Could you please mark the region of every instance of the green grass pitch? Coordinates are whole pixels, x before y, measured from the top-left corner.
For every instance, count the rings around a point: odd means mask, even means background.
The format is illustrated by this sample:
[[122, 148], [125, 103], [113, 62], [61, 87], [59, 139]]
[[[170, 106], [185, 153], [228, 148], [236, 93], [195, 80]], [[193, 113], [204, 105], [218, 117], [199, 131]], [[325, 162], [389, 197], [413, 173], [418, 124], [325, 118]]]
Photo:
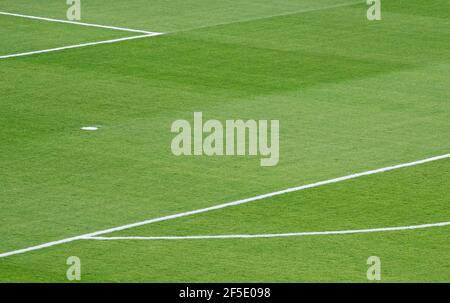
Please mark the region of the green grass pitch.
[[[382, 0], [382, 21], [367, 21], [367, 3], [356, 0], [130, 0], [124, 1], [82, 0], [82, 22], [165, 33], [158, 36], [0, 60], [0, 254], [58, 240], [141, 221], [199, 209], [293, 187], [450, 153], [450, 2], [446, 0]], [[367, 282], [368, 256], [380, 256], [383, 282], [450, 282], [450, 225], [432, 228], [371, 233], [242, 239], [157, 240], [81, 240], [0, 258], [0, 282], [66, 282], [67, 257], [76, 255], [82, 262], [82, 282]], [[450, 158], [282, 195], [254, 202], [111, 233], [104, 237], [270, 234], [346, 230], [408, 226], [450, 221]], [[258, 157], [177, 157], [171, 153], [171, 122], [180, 119], [192, 120], [193, 113], [201, 111], [206, 119], [280, 120], [280, 162], [274, 167], [260, 167]], [[133, 36], [137, 33], [0, 15], [0, 56]], [[65, 20], [68, 6], [62, 0], [1, 0], [0, 11]], [[100, 125], [98, 132], [83, 132], [81, 126]]]

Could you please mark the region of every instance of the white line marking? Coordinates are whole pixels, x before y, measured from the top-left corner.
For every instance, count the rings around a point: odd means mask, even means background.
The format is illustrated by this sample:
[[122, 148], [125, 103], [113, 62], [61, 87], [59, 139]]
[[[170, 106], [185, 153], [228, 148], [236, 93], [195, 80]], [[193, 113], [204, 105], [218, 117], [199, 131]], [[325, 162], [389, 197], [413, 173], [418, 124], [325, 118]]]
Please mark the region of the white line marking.
[[41, 244], [0, 254], [0, 258], [11, 256], [45, 248], [91, 237], [95, 237], [101, 235], [145, 225], [174, 219], [212, 211], [255, 201], [292, 192], [298, 191], [353, 179], [364, 176], [376, 174], [417, 165], [423, 164], [448, 158], [450, 158], [450, 154], [438, 156], [417, 161], [368, 171], [341, 177], [319, 182], [287, 189], [270, 193], [249, 198], [205, 208], [176, 214], [152, 219], [103, 230], [81, 235]]
[[439, 223], [416, 225], [396, 227], [365, 229], [350, 230], [334, 231], [312, 232], [285, 233], [277, 234], [232, 235], [197, 236], [133, 236], [111, 237], [85, 237], [84, 240], [98, 240], [102, 241], [121, 240], [186, 240], [209, 239], [237, 239], [260, 238], [289, 237], [309, 236], [324, 235], [342, 235], [346, 234], [369, 233], [382, 232], [407, 230], [422, 229], [436, 227], [450, 226], [450, 222], [443, 222]]
[[71, 24], [83, 26], [102, 28], [122, 31], [133, 32], [148, 34], [152, 34], [156, 32], [153, 32], [147, 31], [127, 28], [112, 26], [110, 26], [95, 24], [81, 22], [65, 20], [50, 18], [34, 16], [14, 13], [0, 11], [0, 15], [12, 16], [37, 20], [53, 22]]
[[22, 53], [12, 54], [0, 56], [0, 59], [5, 59], [15, 57], [29, 56], [30, 55], [46, 53], [60, 51], [68, 49], [80, 48], [90, 46], [103, 44], [107, 44], [130, 40], [143, 38], [152, 37], [160, 35], [162, 35], [162, 33], [154, 33], [150, 34], [147, 34], [143, 35], [126, 37], [122, 38], [93, 42], [74, 45], [72, 45], [61, 47], [42, 50], [26, 52]]
[[[65, 20], [21, 14], [0, 11], [0, 15], [12, 16], [45, 21], [78, 25], [85, 26], [109, 29], [132, 32], [135, 32], [149, 34], [149, 38], [151, 36], [163, 35], [164, 33], [146, 31], [113, 26], [109, 26], [87, 23]], [[250, 19], [227, 23], [223, 23], [187, 29], [178, 32], [188, 31], [198, 29], [218, 26], [251, 21], [295, 14], [312, 12], [317, 11], [360, 4], [362, 2], [349, 2], [316, 9], [305, 9], [293, 12], [269, 16], [261, 18]], [[144, 37], [146, 36], [137, 36], [133, 37], [114, 40], [103, 41], [96, 43], [90, 43], [63, 47], [24, 53], [20, 54], [15, 54], [0, 56], [0, 59], [4, 59], [14, 57], [24, 56], [42, 53], [51, 52], [67, 49], [88, 46], [99, 44], [110, 43]]]

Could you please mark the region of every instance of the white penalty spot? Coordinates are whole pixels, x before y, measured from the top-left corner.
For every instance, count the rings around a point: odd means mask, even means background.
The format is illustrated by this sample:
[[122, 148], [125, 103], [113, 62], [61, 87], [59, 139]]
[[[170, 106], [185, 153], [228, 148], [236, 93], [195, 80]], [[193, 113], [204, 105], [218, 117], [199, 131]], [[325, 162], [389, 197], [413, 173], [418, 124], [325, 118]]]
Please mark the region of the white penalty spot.
[[98, 127], [92, 126], [88, 126], [86, 127], [82, 127], [81, 130], [88, 131], [94, 131], [98, 130]]

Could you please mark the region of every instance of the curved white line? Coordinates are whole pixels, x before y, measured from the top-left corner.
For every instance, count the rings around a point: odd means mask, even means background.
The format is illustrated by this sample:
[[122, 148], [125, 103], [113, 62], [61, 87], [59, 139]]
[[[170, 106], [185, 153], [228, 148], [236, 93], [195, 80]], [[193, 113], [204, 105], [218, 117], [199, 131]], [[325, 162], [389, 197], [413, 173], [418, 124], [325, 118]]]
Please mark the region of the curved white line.
[[380, 232], [395, 231], [419, 229], [423, 229], [427, 228], [449, 226], [450, 222], [441, 222], [439, 223], [427, 224], [407, 226], [395, 227], [380, 228], [366, 229], [350, 230], [334, 231], [312, 232], [285, 233], [279, 234], [265, 234], [243, 235], [223, 235], [201, 236], [151, 236], [147, 237], [143, 236], [105, 237], [85, 237], [84, 240], [99, 240], [103, 241], [112, 240], [185, 240], [208, 239], [232, 239], [263, 238], [286, 237], [312, 236], [317, 235], [341, 235], [346, 234], [369, 233]]

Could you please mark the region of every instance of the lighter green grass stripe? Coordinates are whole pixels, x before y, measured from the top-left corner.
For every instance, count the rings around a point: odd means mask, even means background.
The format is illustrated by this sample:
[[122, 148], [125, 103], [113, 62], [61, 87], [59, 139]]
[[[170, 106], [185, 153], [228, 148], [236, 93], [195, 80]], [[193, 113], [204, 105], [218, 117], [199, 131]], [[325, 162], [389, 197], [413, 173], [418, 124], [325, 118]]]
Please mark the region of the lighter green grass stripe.
[[[85, 26], [102, 28], [123, 31], [145, 33], [145, 35], [134, 36], [117, 39], [94, 42], [66, 46], [48, 49], [34, 51], [21, 53], [11, 54], [0, 56], [0, 59], [4, 59], [34, 55], [59, 51], [103, 44], [108, 44], [130, 40], [157, 36], [166, 34], [167, 33], [153, 32], [112, 26], [102, 25], [57, 19], [44, 17], [34, 16], [0, 11], [0, 15], [4, 15], [9, 16], [25, 18], [43, 21], [63, 23]], [[208, 28], [217, 26], [233, 24], [266, 19], [276, 17], [292, 15], [311, 12], [331, 9], [341, 7], [350, 6], [363, 3], [361, 1], [357, 2], [344, 3], [320, 8], [310, 9], [305, 9], [293, 12], [268, 16], [260, 18], [256, 18], [236, 21], [237, 22], [231, 22], [192, 28], [174, 32], [169, 32], [172, 33], [190, 31], [204, 28]]]
[[326, 10], [343, 7], [352, 6], [365, 3], [364, 1], [356, 1], [358, 2], [352, 1], [354, 2], [350, 2], [333, 5], [328, 6], [319, 8], [306, 9], [296, 10], [298, 11], [289, 12], [267, 16], [255, 18], [242, 19], [237, 21], [220, 23], [213, 24], [199, 27], [195, 27], [189, 28], [183, 30], [179, 30], [171, 32], [166, 33], [174, 33], [190, 31], [201, 29], [209, 28], [213, 27], [229, 25], [241, 23], [256, 21], [273, 18], [278, 17], [289, 16], [293, 15], [306, 13], [319, 11]]

